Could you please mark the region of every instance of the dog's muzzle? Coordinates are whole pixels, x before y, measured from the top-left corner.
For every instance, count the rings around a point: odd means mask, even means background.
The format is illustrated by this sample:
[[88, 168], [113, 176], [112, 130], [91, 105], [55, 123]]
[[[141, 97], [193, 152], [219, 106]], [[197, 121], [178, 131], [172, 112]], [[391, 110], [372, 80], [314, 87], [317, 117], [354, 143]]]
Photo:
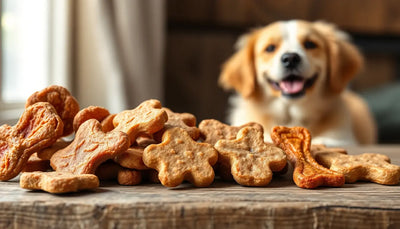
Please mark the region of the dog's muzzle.
[[307, 79], [301, 76], [292, 74], [287, 76], [283, 80], [279, 81], [274, 81], [267, 77], [265, 72], [264, 75], [270, 85], [276, 90], [281, 91], [282, 95], [283, 95], [290, 98], [297, 98], [302, 96], [305, 95], [307, 89], [308, 89], [313, 86], [318, 76], [316, 72], [311, 78]]

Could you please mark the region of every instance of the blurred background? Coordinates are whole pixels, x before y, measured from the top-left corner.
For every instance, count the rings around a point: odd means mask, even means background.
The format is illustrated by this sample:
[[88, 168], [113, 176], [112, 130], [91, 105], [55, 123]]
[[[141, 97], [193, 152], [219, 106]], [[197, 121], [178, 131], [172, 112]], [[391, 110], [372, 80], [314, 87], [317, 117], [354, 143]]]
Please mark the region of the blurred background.
[[176, 112], [188, 112], [196, 115], [199, 123], [202, 119], [213, 118], [224, 122], [228, 105], [227, 101], [229, 94], [218, 87], [217, 80], [222, 64], [234, 51], [233, 46], [238, 37], [252, 28], [259, 27], [278, 20], [302, 19], [311, 21], [322, 20], [334, 23], [353, 37], [353, 42], [360, 48], [366, 59], [364, 71], [351, 83], [351, 88], [362, 95], [368, 102], [379, 126], [379, 143], [400, 143], [400, 3], [395, 0], [339, 0], [331, 1], [309, 0], [200, 0], [53, 0], [1, 0], [1, 43], [0, 122], [14, 124], [22, 112], [24, 102], [30, 94], [52, 84], [58, 84], [67, 87], [78, 100], [82, 108], [91, 105], [103, 106], [115, 113], [125, 109], [131, 109], [146, 99], [155, 98]]

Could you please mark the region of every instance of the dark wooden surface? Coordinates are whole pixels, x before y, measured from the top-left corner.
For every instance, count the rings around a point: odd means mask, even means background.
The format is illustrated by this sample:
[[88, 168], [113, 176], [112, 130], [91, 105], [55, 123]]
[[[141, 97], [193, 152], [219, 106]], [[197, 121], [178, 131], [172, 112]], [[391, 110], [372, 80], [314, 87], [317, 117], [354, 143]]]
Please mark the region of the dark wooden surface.
[[[187, 183], [175, 188], [166, 188], [159, 184], [147, 184], [136, 186], [120, 186], [115, 183], [102, 183], [100, 188], [93, 191], [60, 195], [54, 195], [39, 191], [30, 191], [21, 189], [17, 179], [6, 182], [0, 182], [0, 228], [162, 228], [297, 228], [400, 228], [400, 186], [387, 186], [364, 182], [360, 182], [353, 184], [347, 184], [340, 188], [321, 188], [310, 190], [298, 188], [292, 181], [290, 176], [273, 177], [272, 182], [265, 188], [244, 187], [230, 182], [215, 181], [211, 187], [205, 188], [195, 188]], [[371, 146], [360, 148], [348, 148], [351, 154], [366, 152], [382, 153], [391, 157], [394, 164], [400, 165], [400, 146]]]

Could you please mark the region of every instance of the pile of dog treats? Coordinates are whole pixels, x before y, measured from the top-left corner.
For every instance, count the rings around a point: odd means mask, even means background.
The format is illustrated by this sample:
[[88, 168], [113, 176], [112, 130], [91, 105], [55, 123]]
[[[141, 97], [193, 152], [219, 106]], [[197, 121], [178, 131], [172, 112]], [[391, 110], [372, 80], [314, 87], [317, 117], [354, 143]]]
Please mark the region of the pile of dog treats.
[[[278, 126], [272, 129], [271, 136], [274, 143], [264, 142], [263, 127], [256, 123], [249, 123], [238, 127], [230, 126], [213, 119], [202, 120], [197, 127], [195, 115], [187, 113], [176, 113], [162, 106], [158, 100], [147, 100], [134, 109], [112, 114], [104, 107], [90, 106], [80, 110], [77, 100], [63, 87], [53, 85], [31, 95], [27, 100], [25, 110], [15, 126], [0, 125], [0, 180], [4, 181], [12, 179], [21, 173], [20, 186], [27, 189], [38, 189], [53, 193], [62, 193], [97, 188], [101, 180], [115, 180], [122, 185], [138, 185], [144, 181], [160, 183], [167, 187], [176, 187], [186, 180], [198, 187], [206, 187], [212, 184], [216, 174], [224, 180], [233, 180], [243, 186], [268, 186], [275, 172], [284, 173], [288, 161], [294, 166], [293, 179], [296, 185], [302, 188], [314, 188], [320, 186], [329, 186], [338, 187], [359, 180], [363, 180], [390, 185], [398, 184], [400, 179], [400, 166], [390, 164], [390, 158], [380, 154], [348, 155], [344, 149], [326, 147], [322, 145], [311, 145], [311, 136], [307, 129], [300, 127], [288, 127]], [[66, 136], [73, 136], [73, 141], [66, 141]]]

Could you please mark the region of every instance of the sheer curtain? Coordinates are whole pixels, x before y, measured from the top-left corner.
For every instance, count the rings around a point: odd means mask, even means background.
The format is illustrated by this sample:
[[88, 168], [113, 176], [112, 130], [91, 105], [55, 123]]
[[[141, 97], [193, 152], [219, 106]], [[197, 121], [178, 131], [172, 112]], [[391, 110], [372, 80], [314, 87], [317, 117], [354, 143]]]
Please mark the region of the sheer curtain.
[[113, 113], [133, 108], [144, 100], [152, 98], [163, 100], [163, 59], [165, 31], [165, 9], [164, 1], [154, 0], [98, 0], [76, 1], [62, 0], [64, 1], [54, 1], [54, 27], [53, 58], [54, 62], [52, 71], [56, 82], [67, 86], [77, 98], [82, 108], [91, 105], [103, 106]]

